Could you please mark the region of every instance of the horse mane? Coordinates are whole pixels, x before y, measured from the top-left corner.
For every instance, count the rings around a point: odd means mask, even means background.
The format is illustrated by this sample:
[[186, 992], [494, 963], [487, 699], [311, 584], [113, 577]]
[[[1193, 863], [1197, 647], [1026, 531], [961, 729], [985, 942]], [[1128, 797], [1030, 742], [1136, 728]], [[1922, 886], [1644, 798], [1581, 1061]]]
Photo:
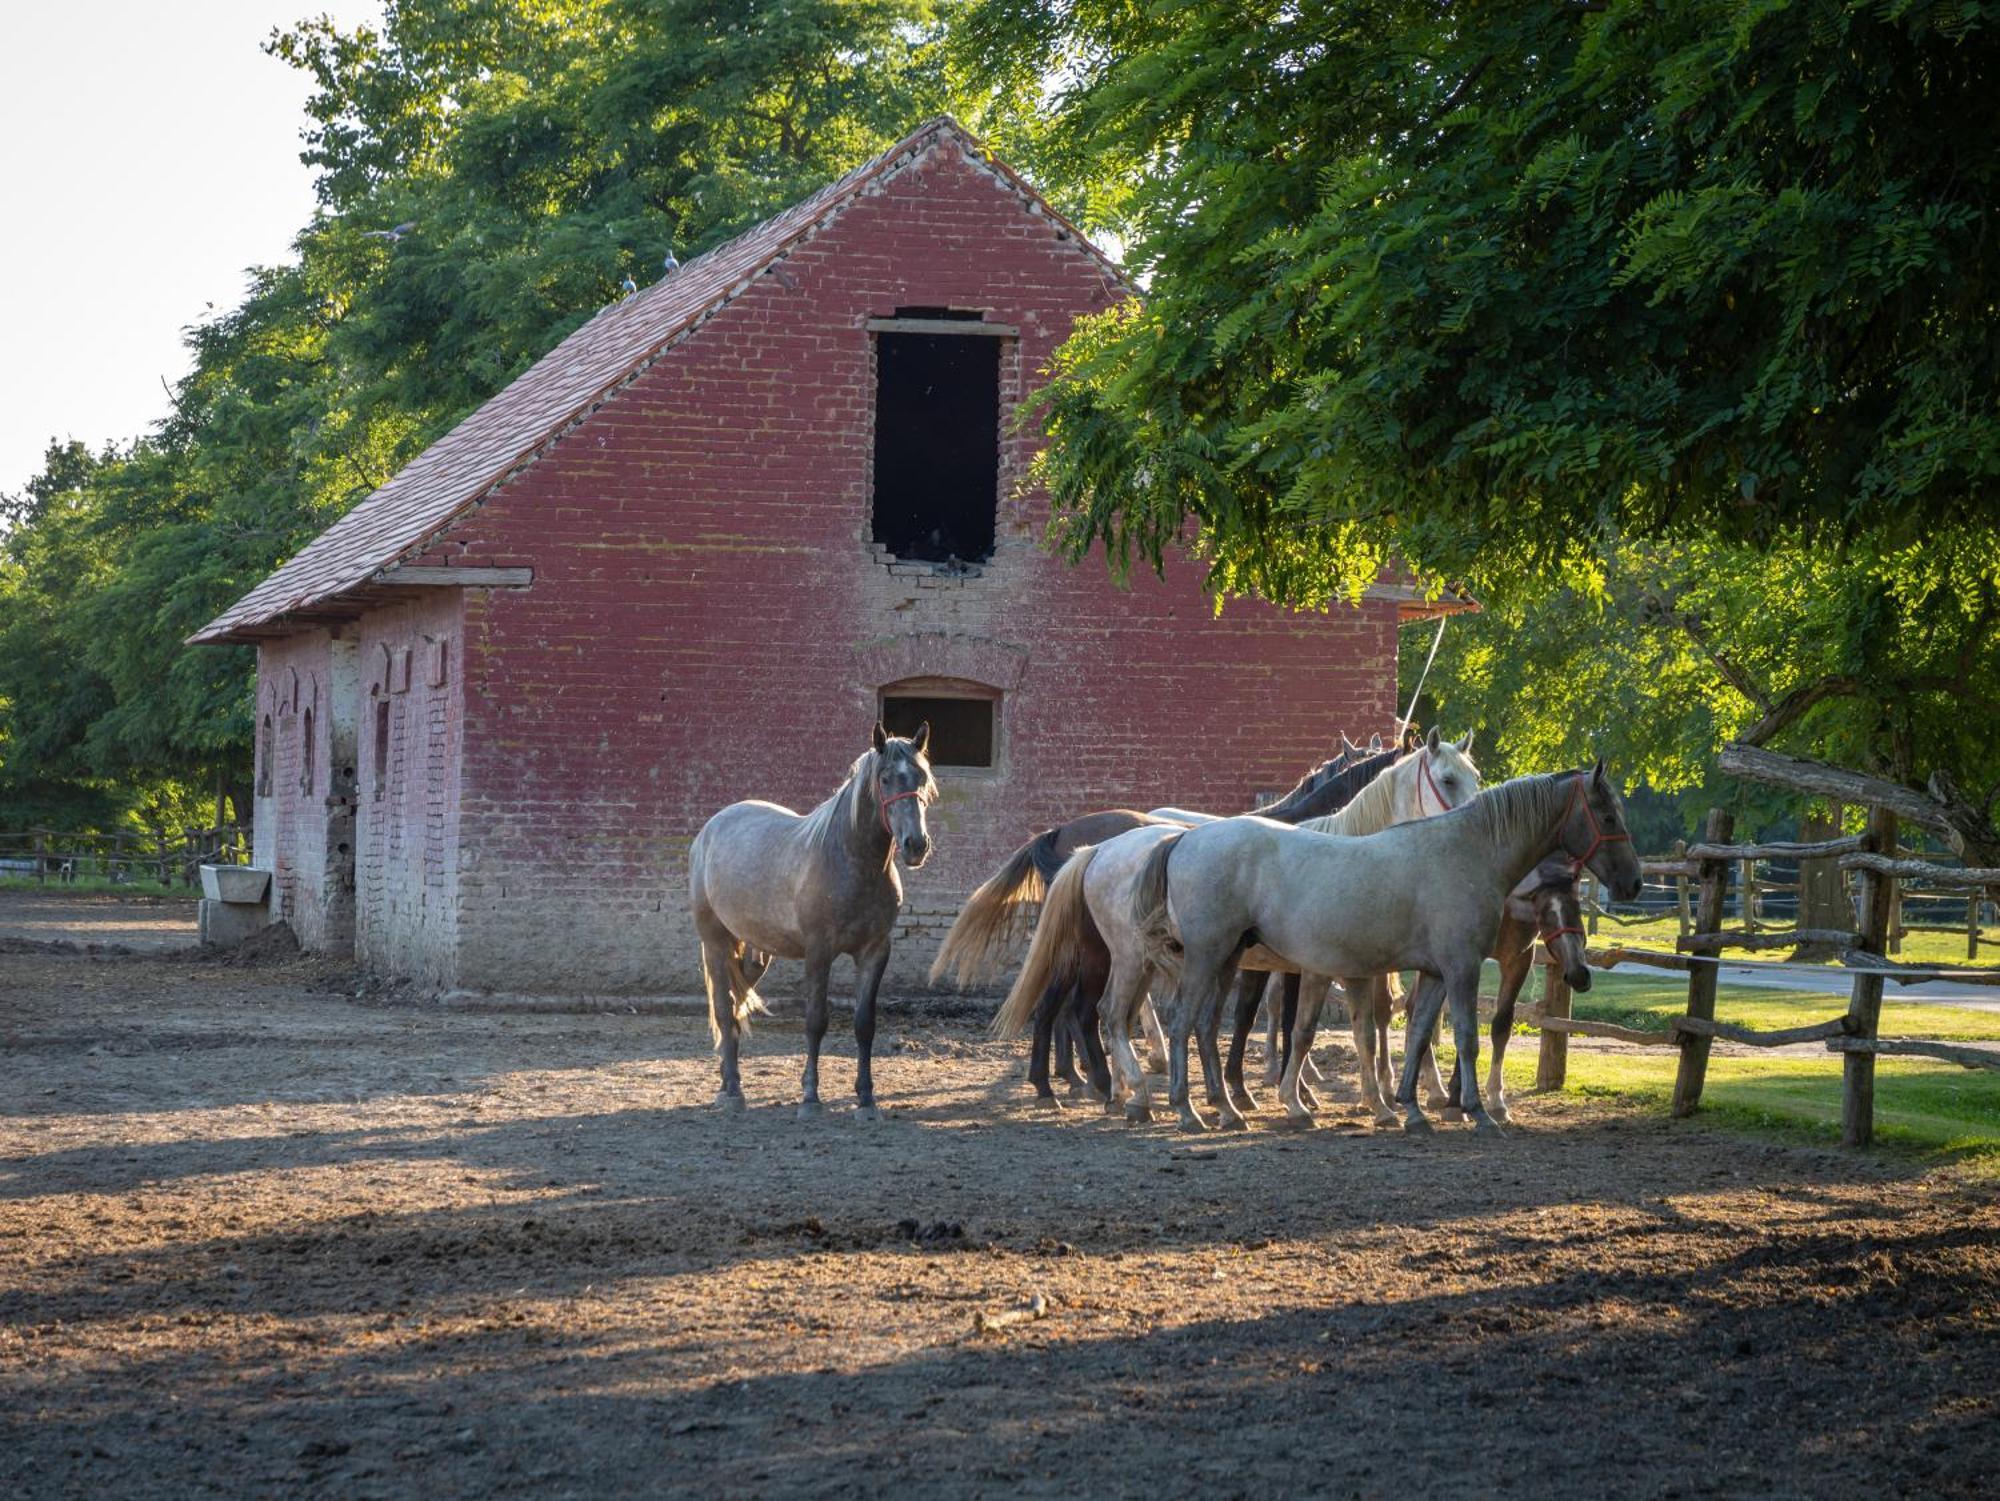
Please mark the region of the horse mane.
[[1548, 774], [1531, 774], [1515, 778], [1486, 789], [1454, 812], [1477, 818], [1496, 845], [1540, 837], [1562, 811], [1573, 794], [1573, 779], [1580, 773], [1575, 770]]
[[1336, 812], [1300, 823], [1300, 828], [1317, 832], [1340, 834], [1373, 833], [1387, 827], [1392, 817], [1395, 794], [1391, 772], [1420, 753], [1393, 751], [1382, 753], [1392, 762], [1386, 769], [1378, 767], [1370, 779], [1352, 799]]
[[[843, 781], [831, 795], [806, 814], [802, 832], [809, 847], [816, 850], [829, 843], [845, 830], [861, 828], [865, 820], [865, 810], [873, 803], [866, 790], [873, 787], [878, 752], [871, 747], [856, 758]], [[925, 804], [933, 803], [939, 794], [939, 787], [928, 765], [924, 763], [924, 780], [917, 792]]]
[[1285, 797], [1256, 811], [1262, 817], [1284, 819], [1287, 813], [1301, 804], [1327, 796], [1333, 800], [1332, 811], [1337, 812], [1374, 781], [1401, 756], [1400, 751], [1391, 750], [1361, 755], [1353, 761], [1337, 767], [1330, 760], [1309, 774]]

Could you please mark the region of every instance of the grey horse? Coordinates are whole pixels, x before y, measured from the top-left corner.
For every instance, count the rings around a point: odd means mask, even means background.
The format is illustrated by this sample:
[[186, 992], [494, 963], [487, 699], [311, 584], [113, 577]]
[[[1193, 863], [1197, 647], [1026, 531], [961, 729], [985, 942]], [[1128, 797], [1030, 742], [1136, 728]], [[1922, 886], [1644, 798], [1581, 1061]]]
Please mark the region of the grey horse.
[[[1374, 975], [1413, 968], [1443, 984], [1427, 986], [1412, 1019], [1412, 1037], [1427, 1037], [1448, 997], [1462, 1070], [1460, 1104], [1480, 1130], [1498, 1131], [1477, 1090], [1477, 993], [1482, 961], [1491, 952], [1510, 892], [1541, 861], [1560, 850], [1575, 873], [1589, 867], [1621, 901], [1637, 895], [1641, 870], [1624, 825], [1622, 801], [1600, 762], [1592, 769], [1514, 779], [1446, 813], [1357, 838], [1316, 834], [1253, 818], [1236, 818], [1160, 838], [1147, 858], [1134, 887], [1132, 920], [1149, 960], [1179, 977], [1170, 1017], [1170, 1097], [1186, 1130], [1208, 1127], [1187, 1097], [1187, 1043], [1196, 1027], [1204, 1029], [1204, 1062], [1209, 1062], [1220, 997], [1249, 946], [1259, 942], [1305, 972], [1336, 975], [1355, 992]], [[1407, 1052], [1398, 1095], [1408, 1132], [1431, 1129], [1414, 1099], [1421, 1049]], [[1304, 995], [1294, 1029], [1294, 1055], [1310, 1050], [1321, 997]]]
[[766, 801], [741, 801], [716, 812], [695, 838], [689, 852], [691, 907], [701, 948], [712, 1035], [720, 1054], [719, 1107], [739, 1111], [744, 1105], [738, 1063], [739, 1036], [752, 1013], [764, 1009], [753, 982], [767, 956], [805, 961], [807, 1053], [799, 1112], [802, 1119], [820, 1114], [817, 1063], [828, 1020], [828, 984], [834, 957], [851, 954], [856, 964], [857, 1114], [876, 1114], [871, 1070], [876, 1000], [903, 894], [896, 856], [914, 869], [923, 863], [932, 848], [924, 813], [939, 791], [926, 757], [930, 729], [927, 722], [909, 739], [891, 736], [877, 723], [871, 744], [832, 796], [805, 815]]

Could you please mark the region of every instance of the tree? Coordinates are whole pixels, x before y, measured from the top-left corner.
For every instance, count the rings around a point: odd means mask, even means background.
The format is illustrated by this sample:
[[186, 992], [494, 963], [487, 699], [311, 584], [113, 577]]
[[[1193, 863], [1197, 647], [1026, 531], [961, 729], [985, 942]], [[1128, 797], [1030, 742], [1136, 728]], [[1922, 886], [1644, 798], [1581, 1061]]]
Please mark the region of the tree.
[[[1078, 556], [1100, 541], [1120, 569], [1190, 542], [1219, 596], [1252, 593], [1307, 607], [1358, 591], [1398, 558], [1429, 580], [1465, 579], [1494, 609], [1458, 670], [1460, 686], [1512, 655], [1631, 741], [1642, 771], [1672, 781], [1729, 735], [1788, 740], [1908, 780], [1931, 766], [1997, 780], [1992, 717], [1967, 715], [1962, 672], [1991, 664], [2000, 435], [1995, 154], [1966, 148], [1994, 134], [1996, 31], [1983, 11], [1944, 3], [1503, 0], [1476, 10], [1359, 0], [987, 0], [969, 34], [986, 77], [1037, 68], [1061, 79], [1055, 131], [1143, 169], [1119, 208], [1148, 296], [1100, 317], [1062, 351], [1045, 418], [1058, 537]], [[1530, 699], [1514, 697], [1515, 736], [1574, 751]]]

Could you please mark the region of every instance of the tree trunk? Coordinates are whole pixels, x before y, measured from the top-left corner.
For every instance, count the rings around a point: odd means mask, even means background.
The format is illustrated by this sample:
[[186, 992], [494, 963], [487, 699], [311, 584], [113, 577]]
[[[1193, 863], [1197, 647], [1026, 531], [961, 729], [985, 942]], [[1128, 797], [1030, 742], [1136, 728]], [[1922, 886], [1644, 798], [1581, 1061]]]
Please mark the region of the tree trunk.
[[[1796, 926], [1801, 929], [1853, 931], [1854, 916], [1846, 894], [1845, 883], [1835, 858], [1801, 860], [1799, 864], [1798, 916]], [[1813, 811], [1800, 819], [1800, 842], [1815, 842], [1837, 838], [1840, 833], [1840, 807], [1835, 805], [1828, 816]], [[1829, 943], [1807, 943], [1799, 945], [1790, 956], [1791, 962], [1825, 962], [1838, 958], [1839, 947]]]

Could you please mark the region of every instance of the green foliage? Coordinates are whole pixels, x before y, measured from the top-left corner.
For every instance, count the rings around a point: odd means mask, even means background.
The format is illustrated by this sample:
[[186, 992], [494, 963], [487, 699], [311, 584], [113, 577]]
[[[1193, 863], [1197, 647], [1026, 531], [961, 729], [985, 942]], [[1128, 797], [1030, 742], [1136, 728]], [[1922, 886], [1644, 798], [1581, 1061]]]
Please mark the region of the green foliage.
[[1809, 748], [1903, 776], [1937, 764], [1998, 781], [1991, 695], [1968, 704], [1954, 686], [1991, 672], [2000, 432], [1996, 236], [2000, 156], [1971, 146], [1994, 135], [1996, 29], [1986, 8], [1911, 0], [1607, 0], [1589, 5], [1510, 0], [1464, 9], [1367, 0], [983, 0], [967, 33], [983, 76], [1056, 78], [1052, 133], [1073, 160], [1100, 154], [1133, 174], [1116, 210], [1148, 297], [1095, 319], [1061, 353], [1045, 419], [1058, 537], [1075, 556], [1101, 542], [1118, 570], [1191, 544], [1219, 598], [1248, 593], [1309, 607], [1359, 592], [1392, 560], [1475, 587], [1492, 613], [1458, 631], [1434, 697], [1454, 728], [1470, 717], [1500, 732], [1501, 761], [1519, 770], [1573, 761], [1595, 744], [1664, 789], [1695, 781], [1714, 746], [1830, 671], [1856, 681], [1783, 721]]
[[[610, 299], [625, 276], [651, 281], [669, 247], [685, 259], [803, 196], [951, 103], [936, 7], [928, 0], [804, 0], [753, 6], [717, 0], [390, 0], [382, 26], [344, 33], [322, 18], [273, 36], [270, 51], [314, 80], [305, 160], [316, 168], [320, 210], [298, 235], [294, 263], [254, 270], [242, 304], [187, 333], [196, 361], [159, 430], [125, 450], [52, 447], [45, 473], [0, 509], [0, 824], [101, 825], [135, 804], [229, 787], [248, 816], [252, 655], [247, 649], [187, 651], [180, 643]], [[415, 222], [394, 242], [367, 233]]]

